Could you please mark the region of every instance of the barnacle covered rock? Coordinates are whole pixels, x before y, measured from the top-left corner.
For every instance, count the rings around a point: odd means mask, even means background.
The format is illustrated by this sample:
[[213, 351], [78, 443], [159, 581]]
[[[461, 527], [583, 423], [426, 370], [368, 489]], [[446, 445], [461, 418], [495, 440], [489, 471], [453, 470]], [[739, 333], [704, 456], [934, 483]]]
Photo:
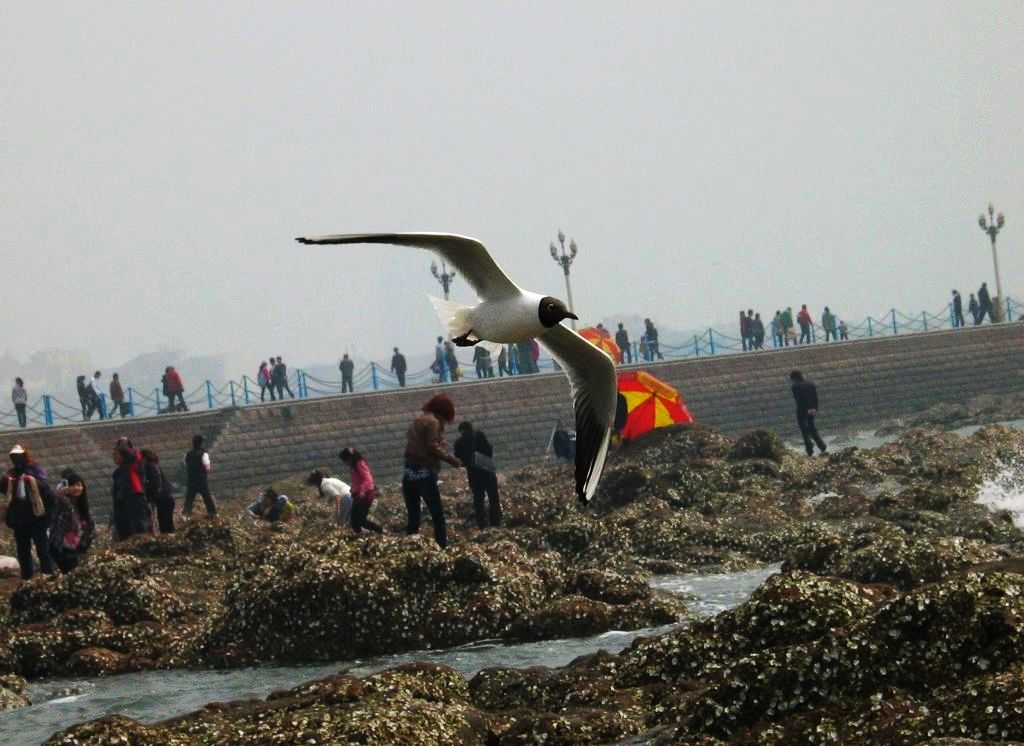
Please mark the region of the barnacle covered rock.
[[726, 457], [733, 460], [759, 459], [772, 461], [781, 464], [786, 450], [784, 445], [778, 435], [770, 431], [761, 429], [751, 431], [737, 438], [728, 452]]
[[7, 674], [5, 675], [0, 675], [0, 711], [20, 708], [31, 704], [25, 695], [26, 683], [24, 679], [14, 675]]

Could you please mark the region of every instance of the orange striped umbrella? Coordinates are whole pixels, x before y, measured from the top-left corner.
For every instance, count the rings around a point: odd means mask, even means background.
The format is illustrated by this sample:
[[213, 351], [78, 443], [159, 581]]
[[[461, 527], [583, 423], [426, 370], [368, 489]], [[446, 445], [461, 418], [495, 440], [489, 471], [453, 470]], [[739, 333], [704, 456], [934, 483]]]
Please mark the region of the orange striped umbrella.
[[620, 400], [620, 408], [625, 410], [624, 421], [618, 429], [621, 438], [634, 438], [653, 429], [674, 424], [692, 423], [693, 419], [677, 390], [645, 371], [618, 372], [618, 389]]
[[621, 362], [621, 351], [619, 347], [612, 338], [610, 333], [606, 330], [595, 327], [586, 327], [579, 330], [578, 334], [608, 354], [616, 364]]

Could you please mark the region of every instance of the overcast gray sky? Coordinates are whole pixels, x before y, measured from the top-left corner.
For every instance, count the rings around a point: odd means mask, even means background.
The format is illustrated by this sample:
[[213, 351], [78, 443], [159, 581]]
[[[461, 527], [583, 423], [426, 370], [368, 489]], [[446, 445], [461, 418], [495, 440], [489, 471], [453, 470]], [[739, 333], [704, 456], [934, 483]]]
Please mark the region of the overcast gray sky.
[[[515, 281], [532, 290], [564, 296], [563, 276], [547, 252], [560, 227], [580, 245], [572, 276], [576, 310], [586, 322], [625, 312], [653, 317], [662, 327], [689, 327], [732, 318], [740, 307], [767, 311], [804, 302], [854, 319], [890, 308], [939, 310], [954, 286], [966, 293], [992, 277], [991, 254], [976, 217], [991, 199], [1007, 216], [1000, 252], [1004, 289], [1024, 300], [1024, 147], [1024, 2], [657, 3], [423, 2], [310, 3], [3, 2], [0, 40], [3, 49], [0, 232], [5, 289], [2, 314], [6, 348], [19, 357], [44, 348], [90, 349], [106, 365], [170, 345], [198, 354], [223, 352], [246, 372], [269, 353], [282, 354], [295, 365], [335, 359], [345, 350], [384, 361], [396, 343], [408, 352], [428, 351], [441, 328], [425, 295], [440, 294], [427, 253], [389, 247], [301, 247], [294, 236], [338, 232], [430, 230], [480, 237]], [[467, 287], [457, 279], [453, 299], [471, 301]]]

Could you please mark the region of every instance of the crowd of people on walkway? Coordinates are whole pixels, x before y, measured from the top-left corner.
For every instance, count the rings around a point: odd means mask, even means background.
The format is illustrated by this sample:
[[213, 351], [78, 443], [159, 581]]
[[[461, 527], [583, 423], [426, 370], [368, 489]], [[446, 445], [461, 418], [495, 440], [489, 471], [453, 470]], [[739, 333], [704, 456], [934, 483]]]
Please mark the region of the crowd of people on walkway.
[[[46, 471], [34, 458], [28, 446], [16, 443], [9, 452], [11, 466], [0, 480], [0, 516], [14, 534], [18, 562], [22, 579], [32, 578], [37, 569], [44, 574], [52, 574], [55, 567], [64, 573], [72, 571], [91, 546], [96, 530], [85, 479], [72, 468], [62, 469], [59, 481], [52, 488]], [[111, 455], [115, 467], [111, 479], [110, 537], [116, 543], [138, 534], [175, 533], [175, 500], [173, 486], [165, 474], [156, 451], [147, 448], [136, 449], [129, 437], [121, 436], [113, 445]], [[202, 435], [196, 435], [183, 459], [187, 481], [184, 506], [179, 520], [190, 521], [195, 497], [201, 495], [208, 515], [215, 515], [217, 510], [207, 482], [211, 464]]]
[[[977, 295], [970, 293], [968, 303], [968, 312], [971, 316], [973, 325], [981, 325], [987, 317], [992, 324], [997, 321], [997, 310], [991, 298], [986, 282], [983, 282], [977, 291]], [[954, 328], [966, 326], [963, 310], [963, 299], [958, 290], [953, 289], [951, 303], [953, 312], [951, 322]]]
[[[773, 347], [810, 344], [816, 341], [814, 334], [814, 321], [808, 306], [804, 303], [795, 315], [791, 306], [776, 311], [766, 327], [760, 313], [751, 309], [739, 311], [739, 329], [742, 351], [751, 351], [764, 349], [766, 333], [770, 333]], [[825, 305], [820, 318], [820, 328], [824, 333], [825, 341], [837, 341], [849, 339], [849, 326]]]

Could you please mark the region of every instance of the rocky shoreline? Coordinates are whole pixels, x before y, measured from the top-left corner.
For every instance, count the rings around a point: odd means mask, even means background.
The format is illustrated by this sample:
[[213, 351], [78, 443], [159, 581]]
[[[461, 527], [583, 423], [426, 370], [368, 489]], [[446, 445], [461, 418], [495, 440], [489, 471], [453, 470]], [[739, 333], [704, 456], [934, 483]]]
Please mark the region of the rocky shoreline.
[[[0, 616], [0, 703], [19, 704], [24, 679], [59, 674], [99, 675], [154, 668], [231, 667], [263, 662], [340, 661], [367, 655], [456, 645], [482, 639], [533, 640], [589, 635], [608, 629], [635, 629], [690, 619], [683, 599], [649, 589], [650, 574], [745, 568], [781, 561], [784, 567], [737, 609], [637, 642], [620, 653], [585, 656], [564, 669], [486, 669], [469, 679], [438, 664], [410, 664], [361, 679], [340, 674], [258, 700], [214, 705], [150, 727], [122, 717], [105, 718], [58, 732], [49, 743], [525, 743], [823, 743], [915, 743], [940, 736], [998, 741], [1024, 738], [1024, 538], [1007, 513], [994, 513], [974, 501], [984, 480], [1022, 460], [1024, 433], [1002, 426], [986, 426], [970, 437], [915, 429], [877, 450], [850, 449], [815, 460], [786, 450], [775, 435], [760, 430], [732, 440], [702, 426], [660, 430], [615, 452], [594, 507], [580, 512], [567, 494], [567, 468], [547, 466], [521, 470], [503, 478], [506, 526], [481, 532], [468, 527], [472, 504], [457, 474], [443, 488], [453, 523], [451, 548], [442, 553], [427, 536], [404, 537], [398, 492], [388, 493], [375, 510], [392, 533], [359, 538], [333, 529], [326, 509], [307, 499], [300, 523], [276, 533], [222, 520], [200, 521], [172, 537], [140, 537], [100, 552], [68, 577], [36, 579], [15, 589]], [[291, 495], [300, 489], [294, 480], [278, 485]]]

